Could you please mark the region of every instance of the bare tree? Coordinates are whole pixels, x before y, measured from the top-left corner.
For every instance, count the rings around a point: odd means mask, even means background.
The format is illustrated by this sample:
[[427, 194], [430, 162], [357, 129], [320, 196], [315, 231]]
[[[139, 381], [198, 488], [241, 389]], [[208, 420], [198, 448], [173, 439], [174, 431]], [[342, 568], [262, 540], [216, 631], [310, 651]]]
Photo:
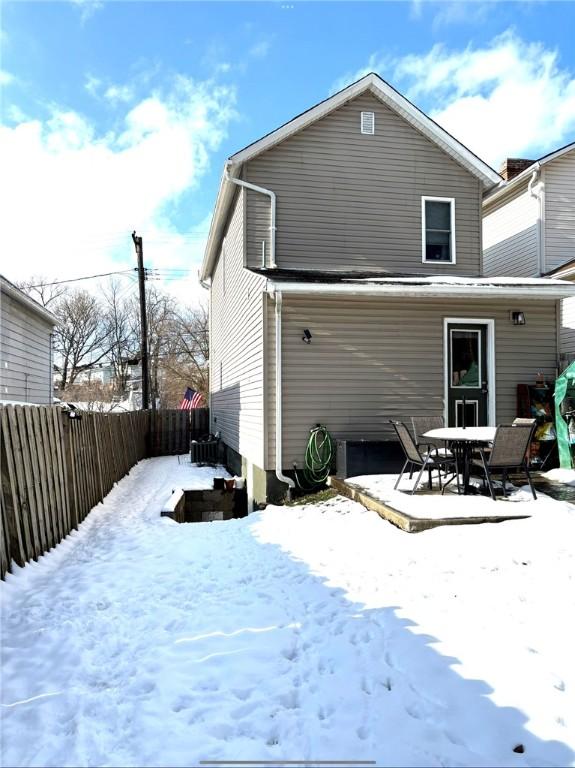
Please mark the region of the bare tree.
[[27, 280], [16, 282], [17, 287], [44, 306], [51, 309], [50, 304], [54, 303], [68, 292], [68, 286], [64, 283], [58, 282], [40, 275], [34, 275]]
[[59, 366], [61, 374], [61, 387], [64, 391], [68, 385], [72, 385], [81, 371], [86, 370], [106, 358], [110, 350], [110, 332], [103, 318], [102, 309], [97, 299], [86, 291], [78, 290], [66, 294], [58, 299], [52, 309], [61, 322], [54, 334], [55, 350], [59, 359]]
[[111, 410], [114, 401], [112, 389], [98, 381], [92, 381], [69, 385], [62, 393], [61, 397], [64, 401], [78, 405], [82, 408], [89, 411], [106, 412]]
[[134, 320], [131, 302], [122, 298], [123, 287], [117, 281], [111, 280], [107, 288], [104, 292], [104, 322], [108, 331], [108, 341], [109, 351], [107, 356], [114, 373], [114, 389], [117, 394], [125, 394], [129, 375], [130, 364], [139, 357], [140, 346], [138, 330]]

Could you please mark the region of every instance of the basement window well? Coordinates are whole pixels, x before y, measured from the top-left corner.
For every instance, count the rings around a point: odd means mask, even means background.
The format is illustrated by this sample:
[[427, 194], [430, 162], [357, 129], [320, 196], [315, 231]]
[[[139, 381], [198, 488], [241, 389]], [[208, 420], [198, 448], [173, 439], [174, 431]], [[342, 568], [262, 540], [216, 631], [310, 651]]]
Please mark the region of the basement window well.
[[247, 516], [247, 491], [242, 481], [239, 487], [226, 487], [210, 489], [174, 489], [172, 495], [161, 511], [161, 516], [169, 517], [179, 523], [193, 523], [223, 521]]

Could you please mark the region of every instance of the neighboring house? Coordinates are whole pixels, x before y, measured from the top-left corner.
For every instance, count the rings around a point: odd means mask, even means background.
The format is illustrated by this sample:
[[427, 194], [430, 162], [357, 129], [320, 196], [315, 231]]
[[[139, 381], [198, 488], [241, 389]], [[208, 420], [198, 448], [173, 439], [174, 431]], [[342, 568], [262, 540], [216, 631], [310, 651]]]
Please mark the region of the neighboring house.
[[[509, 159], [502, 169], [506, 184], [486, 196], [483, 203], [483, 234], [484, 266], [486, 275], [506, 274], [516, 276], [534, 276], [545, 275], [575, 281], [572, 262], [575, 262], [575, 141], [537, 160]], [[561, 304], [561, 336], [560, 353], [562, 365], [575, 359], [575, 299], [566, 299]]]
[[0, 274], [0, 402], [16, 402], [40, 404], [53, 404], [52, 370], [52, 333], [58, 322], [57, 318]]
[[74, 384], [98, 384], [108, 388], [113, 385], [115, 377], [115, 370], [113, 365], [108, 363], [99, 363], [80, 372], [75, 379]]
[[375, 74], [369, 75], [230, 157], [224, 169], [200, 277], [210, 281], [210, 398], [212, 431], [219, 431], [228, 449], [229, 462], [247, 475], [253, 496], [260, 502], [286, 488], [294, 462], [301, 467], [310, 428], [322, 422], [336, 438], [393, 440], [389, 419], [409, 420], [414, 415], [443, 414], [450, 425], [460, 422], [465, 396], [467, 424], [509, 422], [516, 414], [516, 384], [533, 381], [538, 371], [553, 379], [557, 363], [556, 301], [575, 292], [575, 286], [549, 279], [482, 277], [481, 206], [485, 194], [503, 183], [499, 175]]
[[[571, 362], [575, 361], [575, 297], [563, 299], [560, 303], [560, 358], [561, 368], [567, 367]], [[569, 281], [575, 283], [575, 257], [573, 259], [552, 271], [546, 276]]]

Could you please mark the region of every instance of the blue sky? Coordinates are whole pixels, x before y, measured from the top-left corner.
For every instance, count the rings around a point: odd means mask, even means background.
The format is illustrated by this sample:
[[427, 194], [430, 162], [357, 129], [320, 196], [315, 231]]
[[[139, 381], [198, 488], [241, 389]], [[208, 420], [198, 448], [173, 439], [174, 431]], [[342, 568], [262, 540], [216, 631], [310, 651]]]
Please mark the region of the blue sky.
[[368, 71], [375, 70], [495, 167], [507, 155], [536, 157], [575, 138], [575, 6], [567, 2], [421, 2], [207, 3], [185, 2], [84, 2], [8, 2], [3, 5], [1, 58], [3, 175], [2, 210], [11, 223], [0, 239], [1, 253], [14, 255], [2, 268], [14, 280], [38, 273], [55, 279], [132, 266], [133, 256], [128, 234], [135, 227], [144, 237], [147, 262], [160, 269], [189, 269], [193, 279], [171, 280], [167, 284], [183, 301], [196, 297], [195, 279], [224, 158]]

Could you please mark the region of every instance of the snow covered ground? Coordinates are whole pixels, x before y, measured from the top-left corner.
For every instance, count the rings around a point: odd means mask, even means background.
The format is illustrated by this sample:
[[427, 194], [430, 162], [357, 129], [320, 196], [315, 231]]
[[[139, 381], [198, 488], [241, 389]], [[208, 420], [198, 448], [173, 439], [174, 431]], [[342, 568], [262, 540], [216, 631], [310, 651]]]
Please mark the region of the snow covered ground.
[[574, 565], [575, 509], [555, 501], [531, 519], [491, 525], [443, 527], [417, 534], [405, 534], [357, 504], [339, 497], [311, 507], [270, 508], [238, 521], [180, 525], [158, 514], [174, 487], [210, 485], [213, 471], [193, 468], [168, 457], [142, 461], [61, 545], [39, 561], [13, 573], [2, 586], [2, 764], [6, 766], [191, 766], [202, 760], [375, 760], [380, 766], [563, 766], [575, 763]]

